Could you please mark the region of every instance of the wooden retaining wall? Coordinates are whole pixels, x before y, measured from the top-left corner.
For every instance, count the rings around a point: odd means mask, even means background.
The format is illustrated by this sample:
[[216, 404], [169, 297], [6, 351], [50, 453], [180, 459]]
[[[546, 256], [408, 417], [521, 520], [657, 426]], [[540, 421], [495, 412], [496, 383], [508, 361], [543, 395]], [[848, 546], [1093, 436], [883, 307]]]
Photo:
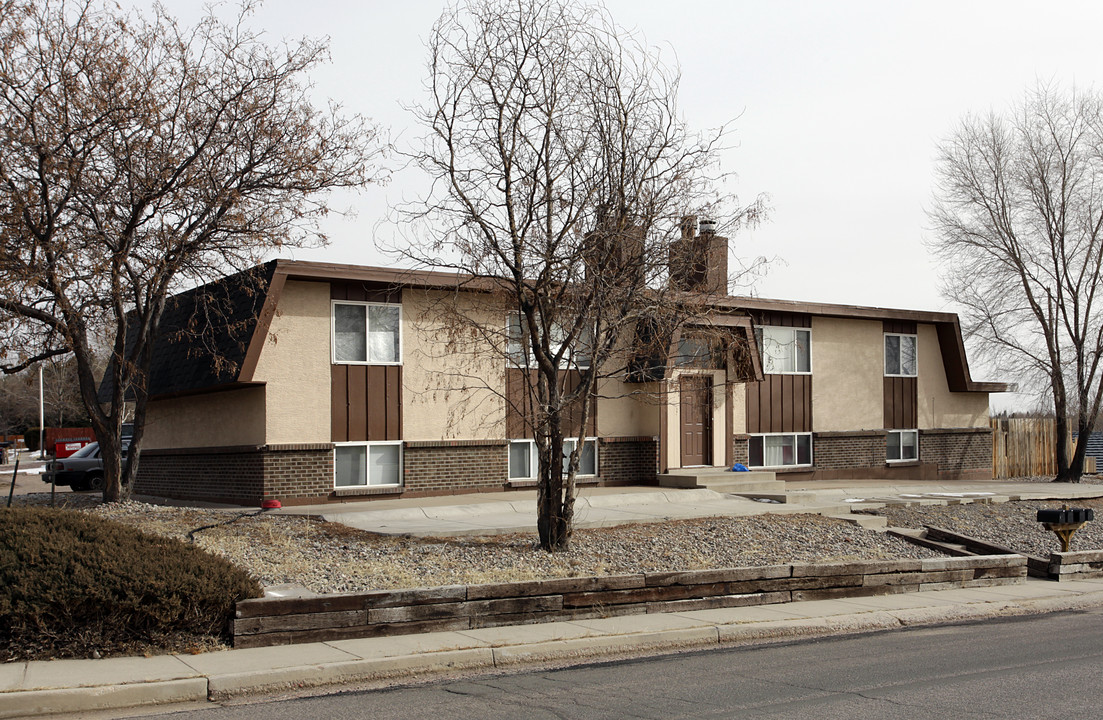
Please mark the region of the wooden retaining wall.
[[1026, 558], [1016, 555], [904, 560], [877, 560], [827, 564], [801, 564], [581, 578], [385, 591], [300, 598], [264, 598], [239, 601], [233, 628], [235, 647], [252, 647], [568, 620], [769, 604], [953, 588], [1022, 583], [1026, 575]]
[[1058, 552], [1051, 552], [1048, 569], [1050, 579], [1061, 581], [1078, 580], [1103, 577], [1103, 550], [1091, 550], [1090, 551]]

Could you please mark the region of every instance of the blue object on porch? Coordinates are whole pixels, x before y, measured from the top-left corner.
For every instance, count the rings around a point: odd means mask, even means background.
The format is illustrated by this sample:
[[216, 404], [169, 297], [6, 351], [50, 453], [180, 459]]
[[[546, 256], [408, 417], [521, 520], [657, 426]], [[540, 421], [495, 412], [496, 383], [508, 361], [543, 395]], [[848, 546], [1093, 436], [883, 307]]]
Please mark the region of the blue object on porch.
[[737, 463], [732, 466], [731, 471], [736, 472], [749, 472], [749, 468], [744, 465], [740, 463]]

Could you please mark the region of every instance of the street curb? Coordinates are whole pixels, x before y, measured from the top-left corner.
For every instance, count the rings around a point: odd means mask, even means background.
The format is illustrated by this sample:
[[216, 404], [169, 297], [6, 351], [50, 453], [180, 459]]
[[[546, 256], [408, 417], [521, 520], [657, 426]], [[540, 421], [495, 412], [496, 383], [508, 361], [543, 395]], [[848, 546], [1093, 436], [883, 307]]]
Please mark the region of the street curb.
[[715, 626], [703, 626], [695, 628], [685, 628], [616, 635], [601, 635], [498, 647], [494, 648], [494, 660], [497, 668], [533, 662], [557, 661], [631, 652], [644, 652], [672, 648], [716, 645], [719, 641], [719, 629]]
[[[228, 699], [278, 691], [316, 689], [346, 683], [396, 679], [419, 681], [458, 671], [495, 669], [512, 670], [583, 660], [595, 662], [628, 657], [641, 657], [679, 650], [699, 650], [781, 642], [1019, 616], [1103, 607], [1103, 590], [1036, 598], [998, 598], [994, 600], [902, 609], [874, 609], [856, 613], [752, 622], [706, 623], [691, 627], [587, 635], [580, 637], [454, 649], [232, 673], [214, 673], [193, 678], [58, 689], [0, 692], [0, 719], [95, 710], [107, 710], [148, 705]], [[684, 613], [668, 613], [683, 620], [694, 618]]]
[[162, 681], [57, 689], [21, 691], [0, 693], [0, 718], [11, 718], [99, 710], [109, 710], [150, 705], [158, 705], [183, 702], [206, 701], [208, 697], [208, 680], [202, 677]]
[[257, 693], [274, 689], [317, 687], [352, 681], [361, 681], [418, 674], [433, 674], [465, 669], [475, 669], [494, 666], [494, 655], [491, 648], [474, 648], [355, 660], [323, 665], [301, 666], [209, 676], [209, 699], [215, 700]]

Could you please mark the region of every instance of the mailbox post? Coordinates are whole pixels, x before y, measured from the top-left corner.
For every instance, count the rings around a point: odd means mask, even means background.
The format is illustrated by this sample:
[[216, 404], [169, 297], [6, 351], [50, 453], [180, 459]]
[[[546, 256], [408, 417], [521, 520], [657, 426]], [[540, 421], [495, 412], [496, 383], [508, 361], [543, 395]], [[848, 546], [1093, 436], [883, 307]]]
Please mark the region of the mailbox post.
[[1094, 519], [1094, 510], [1090, 508], [1069, 508], [1066, 503], [1060, 510], [1037, 510], [1037, 521], [1043, 523], [1044, 528], [1055, 533], [1061, 544], [1061, 552], [1069, 552], [1072, 538], [1078, 529], [1082, 527], [1086, 522]]

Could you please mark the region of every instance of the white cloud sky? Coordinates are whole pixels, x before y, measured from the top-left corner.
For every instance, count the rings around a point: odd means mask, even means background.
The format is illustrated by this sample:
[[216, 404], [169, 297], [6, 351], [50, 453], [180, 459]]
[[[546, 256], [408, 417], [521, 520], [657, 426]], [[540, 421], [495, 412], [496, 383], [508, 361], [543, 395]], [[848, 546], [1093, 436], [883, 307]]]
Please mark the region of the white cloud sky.
[[[696, 1], [608, 0], [607, 7], [618, 24], [637, 31], [680, 65], [682, 76], [681, 110], [691, 126], [705, 128], [736, 118], [736, 146], [725, 157], [725, 168], [739, 175], [732, 189], [746, 199], [764, 191], [771, 196], [771, 221], [732, 239], [735, 253], [741, 257], [777, 256], [782, 259], [753, 290], [760, 296], [930, 310], [954, 310], [937, 293], [937, 270], [923, 245], [935, 147], [966, 112], [1002, 110], [1038, 80], [1083, 86], [1102, 84], [1098, 35], [1103, 19], [1103, 3], [1061, 1], [1042, 4], [1017, 0], [831, 1]], [[333, 62], [315, 76], [319, 91], [388, 128], [392, 136], [413, 137], [418, 133], [401, 104], [420, 100], [426, 74], [424, 41], [443, 4], [416, 0], [401, 3], [268, 0], [252, 21], [275, 39], [305, 35], [330, 37]], [[417, 183], [400, 177], [388, 187], [374, 187], [347, 201], [358, 210], [355, 220], [335, 219], [325, 227], [333, 243], [324, 250], [297, 253], [298, 258], [369, 264], [388, 264], [374, 244], [387, 206], [410, 196]], [[199, 16], [194, 0], [166, 0], [167, 7], [187, 22]]]

